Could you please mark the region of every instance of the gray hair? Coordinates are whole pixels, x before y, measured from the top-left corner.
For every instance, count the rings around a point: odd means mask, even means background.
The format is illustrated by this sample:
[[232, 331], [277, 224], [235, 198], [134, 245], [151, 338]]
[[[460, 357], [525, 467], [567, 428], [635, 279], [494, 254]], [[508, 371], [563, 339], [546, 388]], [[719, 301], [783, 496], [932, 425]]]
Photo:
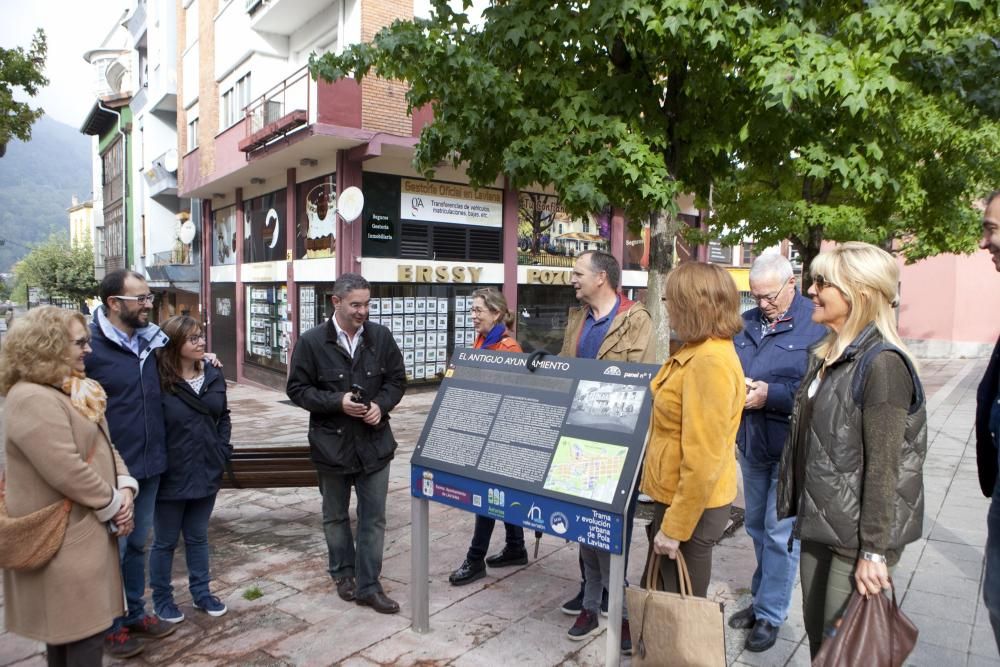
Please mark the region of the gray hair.
[[333, 295], [339, 299], [343, 299], [351, 292], [355, 290], [370, 290], [370, 284], [364, 277], [359, 274], [353, 273], [345, 273], [338, 277], [335, 282]]
[[597, 273], [601, 272], [605, 272], [607, 276], [608, 282], [613, 291], [617, 292], [619, 288], [621, 279], [621, 270], [620, 265], [616, 258], [609, 253], [597, 250], [588, 250], [580, 253], [579, 258], [589, 254], [592, 271]]
[[787, 282], [794, 274], [790, 261], [778, 252], [770, 252], [761, 255], [753, 261], [749, 274], [749, 280], [756, 282], [772, 276], [782, 283]]

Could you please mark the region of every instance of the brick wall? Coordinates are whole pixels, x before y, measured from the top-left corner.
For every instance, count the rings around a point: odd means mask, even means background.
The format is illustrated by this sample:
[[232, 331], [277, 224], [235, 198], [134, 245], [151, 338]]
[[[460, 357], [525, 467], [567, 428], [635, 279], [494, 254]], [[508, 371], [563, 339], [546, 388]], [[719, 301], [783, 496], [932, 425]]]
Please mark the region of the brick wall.
[[[405, 94], [408, 86], [398, 81], [392, 81], [376, 77], [366, 77], [362, 83], [362, 128], [386, 132], [401, 136], [412, 136], [412, 120], [407, 116]], [[390, 25], [396, 18], [413, 19], [412, 0], [362, 0], [361, 10], [362, 38], [363, 42], [369, 42], [381, 28]]]
[[[183, 5], [183, 0], [175, 0], [175, 5], [177, 32], [176, 30], [176, 47], [177, 61], [176, 65], [177, 87], [177, 136], [178, 140], [177, 149], [178, 155], [182, 156], [187, 153], [187, 124], [188, 120], [183, 97], [183, 56], [185, 48], [186, 23]], [[185, 170], [181, 168], [177, 171], [178, 181], [178, 191], [184, 191]]]
[[200, 149], [200, 165], [202, 174], [211, 173], [215, 168], [215, 151], [214, 138], [219, 126], [219, 102], [218, 85], [214, 75], [215, 31], [214, 18], [218, 11], [218, 0], [199, 0], [199, 121], [199, 133], [198, 142]]

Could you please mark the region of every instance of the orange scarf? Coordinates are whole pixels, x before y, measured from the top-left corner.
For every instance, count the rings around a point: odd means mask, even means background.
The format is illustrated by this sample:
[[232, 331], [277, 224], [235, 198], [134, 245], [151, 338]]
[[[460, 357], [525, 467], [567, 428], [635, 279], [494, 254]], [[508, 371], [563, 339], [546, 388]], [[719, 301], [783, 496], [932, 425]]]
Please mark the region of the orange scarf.
[[75, 409], [89, 420], [95, 423], [100, 423], [104, 417], [107, 401], [107, 395], [101, 384], [92, 379], [87, 378], [84, 374], [74, 370], [62, 381], [61, 390], [70, 397], [71, 402]]

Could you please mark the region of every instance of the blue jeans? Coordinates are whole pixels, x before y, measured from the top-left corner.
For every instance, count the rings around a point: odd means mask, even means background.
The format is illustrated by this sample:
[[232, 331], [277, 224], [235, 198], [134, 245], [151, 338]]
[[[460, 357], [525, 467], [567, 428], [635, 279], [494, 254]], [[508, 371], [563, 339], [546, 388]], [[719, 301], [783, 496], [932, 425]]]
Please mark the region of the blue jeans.
[[1000, 651], [1000, 481], [995, 487], [987, 519], [988, 536], [985, 554], [986, 561], [983, 588], [984, 601], [988, 611], [998, 649]]
[[119, 630], [122, 625], [136, 622], [145, 615], [145, 602], [143, 598], [146, 586], [145, 563], [145, 548], [153, 522], [155, 503], [160, 481], [160, 475], [138, 480], [139, 492], [135, 499], [134, 508], [134, 530], [129, 536], [118, 540], [123, 582], [127, 606], [126, 615], [115, 620], [113, 630]]
[[[470, 547], [465, 558], [470, 561], [483, 561], [487, 553], [496, 520], [476, 514], [474, 532]], [[522, 527], [504, 522], [505, 529], [506, 547], [521, 551], [525, 551], [524, 532]]]
[[[357, 597], [366, 597], [382, 590], [379, 581], [381, 571], [386, 521], [385, 514], [389, 475], [389, 464], [370, 474], [359, 473], [344, 475], [318, 470], [319, 488], [322, 495], [323, 524], [328, 550], [328, 571], [335, 580], [348, 576], [356, 577]], [[350, 493], [353, 485], [357, 496], [357, 545], [351, 530], [349, 513]]]
[[208, 524], [218, 494], [214, 494], [205, 498], [185, 500], [160, 500], [156, 503], [154, 525], [154, 540], [149, 559], [150, 579], [154, 609], [159, 611], [168, 603], [173, 603], [172, 572], [173, 559], [179, 536], [183, 533], [190, 594], [195, 603], [210, 594], [209, 587], [210, 580], [208, 536]]
[[752, 603], [756, 618], [765, 620], [779, 627], [787, 617], [800, 557], [800, 544], [796, 539], [790, 553], [788, 547], [795, 519], [790, 518], [778, 521], [776, 511], [776, 491], [779, 463], [757, 464], [750, 462], [740, 454], [739, 461], [742, 472], [746, 505], [745, 512], [745, 527], [753, 542], [757, 565], [751, 584]]

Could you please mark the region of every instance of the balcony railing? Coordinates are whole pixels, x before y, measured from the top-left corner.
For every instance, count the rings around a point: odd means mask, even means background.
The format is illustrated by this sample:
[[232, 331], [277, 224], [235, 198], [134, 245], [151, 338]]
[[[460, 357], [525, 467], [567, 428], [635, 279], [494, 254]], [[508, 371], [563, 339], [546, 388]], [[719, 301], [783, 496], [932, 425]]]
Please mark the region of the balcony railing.
[[239, 143], [239, 149], [247, 155], [307, 126], [309, 122], [312, 101], [311, 82], [308, 69], [304, 67], [272, 88], [263, 95], [252, 102], [245, 108], [245, 136]]
[[164, 266], [171, 265], [190, 266], [194, 264], [194, 254], [189, 245], [182, 248], [153, 254], [153, 261], [151, 266]]

